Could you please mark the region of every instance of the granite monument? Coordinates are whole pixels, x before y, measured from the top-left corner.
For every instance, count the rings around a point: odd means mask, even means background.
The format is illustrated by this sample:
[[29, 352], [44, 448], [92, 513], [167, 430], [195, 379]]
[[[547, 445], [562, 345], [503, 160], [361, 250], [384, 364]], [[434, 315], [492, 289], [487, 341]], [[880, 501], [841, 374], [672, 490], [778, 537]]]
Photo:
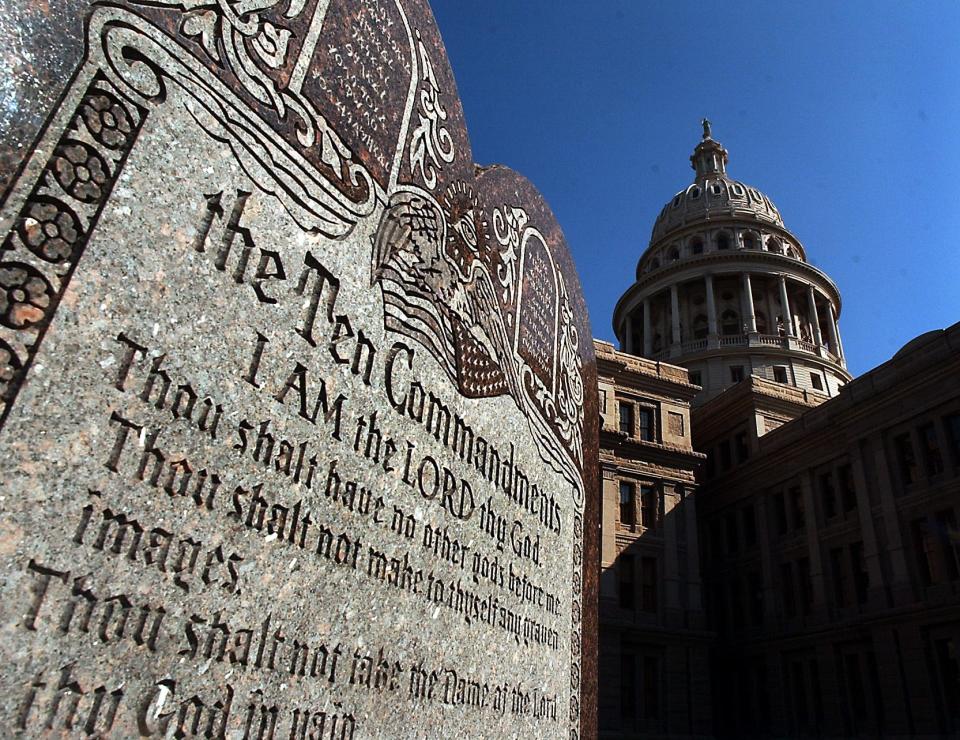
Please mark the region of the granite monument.
[[[9, 89], [58, 98], [44, 124], [32, 130], [37, 100], [25, 96], [23, 126], [5, 128], [0, 264], [0, 625], [0, 732], [5, 735], [281, 738], [592, 736], [595, 731], [597, 444], [596, 369], [586, 308], [563, 236], [547, 205], [529, 182], [505, 167], [475, 167], [453, 77], [428, 4], [415, 0], [133, 0], [49, 5], [49, 16], [31, 16], [23, 34], [65, 39], [63, 55], [77, 54], [72, 77], [56, 65], [14, 63]], [[17, 58], [13, 36], [4, 33], [4, 59]]]

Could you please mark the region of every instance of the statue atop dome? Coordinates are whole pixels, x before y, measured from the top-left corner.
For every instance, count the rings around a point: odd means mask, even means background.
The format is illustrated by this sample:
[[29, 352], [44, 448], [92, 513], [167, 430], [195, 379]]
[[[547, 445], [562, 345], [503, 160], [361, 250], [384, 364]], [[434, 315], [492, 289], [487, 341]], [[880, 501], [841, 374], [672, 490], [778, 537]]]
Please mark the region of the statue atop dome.
[[705, 117], [701, 120], [703, 131], [702, 138], [707, 139], [712, 138], [711, 125], [710, 120]]

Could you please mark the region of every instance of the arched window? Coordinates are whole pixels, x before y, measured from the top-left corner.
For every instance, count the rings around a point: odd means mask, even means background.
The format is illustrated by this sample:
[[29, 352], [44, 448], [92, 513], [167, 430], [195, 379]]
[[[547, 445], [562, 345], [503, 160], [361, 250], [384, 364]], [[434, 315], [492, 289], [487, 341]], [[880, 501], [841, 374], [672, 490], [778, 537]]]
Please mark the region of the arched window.
[[798, 259], [799, 257], [797, 250], [791, 246], [786, 249], [786, 255], [794, 259]]
[[743, 248], [751, 250], [755, 249], [755, 241], [753, 235], [749, 234], [744, 234], [742, 240], [743, 244]]
[[657, 269], [660, 265], [659, 260], [658, 258], [654, 258], [650, 263], [650, 269], [653, 270]]
[[776, 237], [772, 237], [768, 239], [766, 245], [766, 249], [771, 252], [777, 253], [781, 253], [781, 248], [780, 241]]
[[695, 255], [702, 254], [704, 249], [703, 241], [699, 237], [694, 239], [691, 243], [691, 253]]
[[677, 261], [680, 257], [679, 249], [675, 246], [669, 250], [668, 257], [671, 262]]
[[708, 324], [707, 317], [702, 314], [698, 314], [693, 321], [693, 335], [695, 339], [705, 339], [708, 335]]
[[711, 185], [711, 190], [714, 196], [718, 196], [721, 195], [722, 190], [721, 186], [719, 182], [714, 182], [712, 186]]
[[725, 250], [729, 249], [730, 245], [730, 241], [729, 236], [725, 232], [721, 232], [717, 237], [717, 246], [719, 250]]
[[763, 311], [756, 311], [755, 318], [756, 322], [757, 332], [761, 334], [765, 334], [768, 333], [768, 323], [766, 315]]
[[741, 333], [741, 329], [738, 315], [736, 311], [729, 309], [723, 312], [721, 316], [721, 330], [723, 335], [728, 336], [737, 335]]
[[689, 193], [690, 199], [693, 200], [699, 199], [701, 193], [701, 189], [695, 185], [690, 188]]
[[659, 333], [655, 333], [653, 337], [652, 344], [652, 348], [653, 352], [659, 352], [663, 347], [662, 337]]

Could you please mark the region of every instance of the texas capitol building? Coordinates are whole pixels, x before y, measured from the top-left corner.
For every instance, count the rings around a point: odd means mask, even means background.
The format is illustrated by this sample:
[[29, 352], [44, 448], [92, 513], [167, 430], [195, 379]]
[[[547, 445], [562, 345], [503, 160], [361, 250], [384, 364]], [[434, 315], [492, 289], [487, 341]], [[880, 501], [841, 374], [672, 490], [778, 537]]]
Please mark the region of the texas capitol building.
[[703, 135], [690, 158], [695, 180], [665, 204], [636, 268], [636, 279], [617, 304], [612, 321], [619, 347], [595, 341], [600, 379], [602, 503], [599, 710], [601, 737], [940, 737], [960, 734], [960, 326], [921, 334], [885, 363], [854, 380], [848, 371], [838, 323], [843, 303], [835, 282], [808, 261], [806, 248], [789, 229], [769, 196], [727, 175], [728, 154], [705, 120]]

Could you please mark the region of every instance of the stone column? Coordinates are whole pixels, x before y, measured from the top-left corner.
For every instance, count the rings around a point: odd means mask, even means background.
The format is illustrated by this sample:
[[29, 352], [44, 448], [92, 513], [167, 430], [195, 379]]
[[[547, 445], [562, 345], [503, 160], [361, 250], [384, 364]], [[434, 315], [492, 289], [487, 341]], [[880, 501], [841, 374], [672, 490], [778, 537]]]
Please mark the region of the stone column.
[[680, 344], [681, 340], [680, 323], [679, 306], [678, 285], [675, 283], [670, 286], [671, 309], [672, 339], [673, 344]]
[[867, 440], [872, 451], [874, 460], [875, 482], [879, 494], [882, 516], [882, 525], [885, 532], [884, 545], [890, 568], [890, 579], [889, 586], [893, 603], [898, 606], [911, 603], [913, 596], [906, 561], [906, 553], [900, 526], [900, 520], [892, 484], [892, 476], [887, 457], [882, 432], [876, 431]]
[[682, 616], [679, 588], [679, 547], [676, 517], [679, 512], [676, 508], [679, 502], [679, 498], [673, 489], [673, 485], [665, 481], [663, 485], [662, 496], [663, 515], [661, 520], [663, 524], [664, 552], [664, 602], [663, 619], [665, 625], [676, 627], [681, 626]]
[[822, 334], [820, 329], [818, 316], [815, 299], [815, 293], [813, 285], [808, 285], [808, 300], [810, 316], [810, 320], [812, 325], [814, 342], [818, 346], [822, 345]]
[[632, 314], [628, 312], [625, 318], [624, 325], [624, 340], [622, 344], [622, 350], [629, 353], [634, 353], [633, 334], [633, 325]]
[[841, 359], [845, 359], [845, 357], [836, 316], [832, 304], [830, 305], [830, 317], [838, 351], [838, 355]]
[[[880, 559], [879, 547], [875, 529], [873, 510], [869, 499], [868, 482], [859, 439], [855, 440], [850, 447], [850, 461], [864, 551], [864, 557], [869, 579], [868, 600], [874, 608], [882, 608], [888, 606], [885, 596], [886, 591]], [[840, 482], [839, 470], [834, 470], [835, 481]], [[841, 494], [838, 484], [836, 493]], [[842, 505], [842, 501], [838, 500], [838, 504]]]
[[782, 319], [784, 324], [784, 328], [787, 336], [794, 336], [793, 325], [786, 284], [786, 277], [780, 274], [779, 279], [780, 298], [782, 314]]
[[710, 273], [705, 276], [705, 283], [707, 310], [708, 328], [708, 336], [712, 338], [718, 336], [717, 317], [713, 281], [713, 277]]
[[744, 272], [742, 275], [742, 287], [744, 298], [743, 304], [744, 318], [748, 333], [757, 333], [755, 309], [753, 300], [751, 282], [749, 273]]
[[827, 325], [829, 340], [829, 350], [838, 357], [840, 357], [840, 353], [837, 328], [836, 325], [832, 303], [828, 301], [828, 318]]
[[650, 305], [650, 299], [643, 299], [643, 355], [648, 358], [652, 356], [652, 335]]
[[694, 629], [703, 629], [702, 600], [702, 587], [698, 544], [699, 540], [696, 513], [696, 491], [688, 488], [685, 495], [683, 504], [685, 519], [685, 524], [687, 559], [687, 610], [697, 621], [689, 626]]

